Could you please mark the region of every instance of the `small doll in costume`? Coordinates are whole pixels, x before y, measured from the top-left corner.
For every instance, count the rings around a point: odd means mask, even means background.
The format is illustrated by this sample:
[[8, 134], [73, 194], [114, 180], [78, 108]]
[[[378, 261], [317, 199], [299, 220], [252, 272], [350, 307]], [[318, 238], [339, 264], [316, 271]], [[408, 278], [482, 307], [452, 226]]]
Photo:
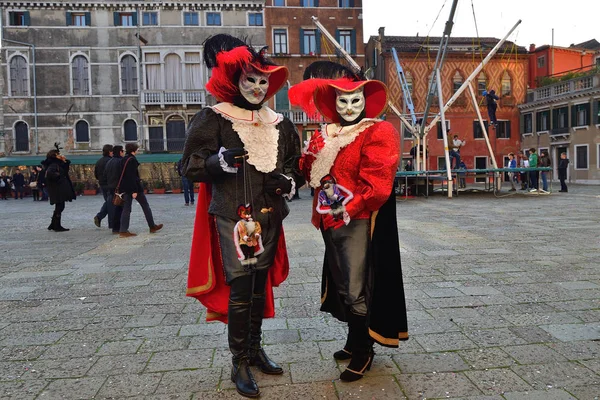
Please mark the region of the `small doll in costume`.
[[258, 262], [255, 256], [260, 255], [264, 250], [262, 243], [261, 232], [262, 232], [260, 223], [252, 219], [252, 207], [249, 205], [240, 205], [238, 208], [238, 214], [241, 219], [235, 226], [234, 237], [238, 251], [238, 258], [243, 266], [248, 266], [249, 269]]
[[329, 214], [333, 216], [334, 220], [345, 220], [349, 221], [345, 206], [353, 197], [352, 193], [342, 186], [337, 184], [334, 177], [330, 175], [327, 175], [321, 179], [321, 190], [318, 197], [318, 202], [316, 210], [319, 214]]

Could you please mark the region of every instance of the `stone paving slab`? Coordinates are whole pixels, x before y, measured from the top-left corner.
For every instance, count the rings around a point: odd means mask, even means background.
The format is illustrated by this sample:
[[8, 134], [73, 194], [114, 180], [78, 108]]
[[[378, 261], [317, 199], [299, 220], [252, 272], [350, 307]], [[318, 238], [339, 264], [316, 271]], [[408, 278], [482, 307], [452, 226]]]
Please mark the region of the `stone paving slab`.
[[[597, 399], [600, 392], [600, 300], [599, 242], [592, 240], [600, 223], [598, 188], [573, 185], [569, 193], [542, 197], [520, 196], [498, 199], [484, 195], [464, 195], [451, 200], [438, 196], [397, 203], [399, 230], [411, 338], [396, 349], [378, 347], [372, 368], [361, 381], [345, 384], [337, 378], [348, 362], [336, 362], [331, 355], [345, 343], [345, 325], [319, 311], [322, 255], [324, 248], [320, 234], [309, 223], [311, 200], [307, 190], [301, 190], [301, 199], [290, 203], [291, 212], [285, 224], [291, 267], [288, 279], [275, 290], [276, 318], [263, 322], [263, 342], [266, 352], [284, 368], [283, 376], [267, 376], [253, 368], [263, 399], [403, 399], [446, 398], [478, 400], [525, 399]], [[123, 240], [93, 225], [92, 217], [101, 204], [101, 197], [83, 197], [67, 205], [63, 223], [74, 230], [60, 234], [39, 230], [39, 219], [52, 214], [47, 203], [3, 201], [4, 237], [0, 252], [0, 393], [1, 399], [226, 399], [240, 399], [229, 377], [231, 362], [225, 324], [204, 322], [206, 312], [199, 302], [185, 296], [190, 237], [195, 212], [177, 195], [148, 196], [157, 221], [166, 225], [160, 233], [149, 235], [140, 209], [134, 206], [131, 229], [140, 236]], [[38, 254], [15, 255], [5, 250], [25, 243], [38, 249]]]

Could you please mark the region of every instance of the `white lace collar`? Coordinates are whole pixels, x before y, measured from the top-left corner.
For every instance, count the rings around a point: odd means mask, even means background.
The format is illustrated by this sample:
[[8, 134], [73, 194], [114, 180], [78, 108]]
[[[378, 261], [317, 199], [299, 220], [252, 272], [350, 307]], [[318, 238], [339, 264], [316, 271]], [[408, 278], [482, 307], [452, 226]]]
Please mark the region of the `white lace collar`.
[[325, 145], [318, 154], [311, 168], [310, 178], [310, 186], [314, 188], [318, 188], [322, 177], [330, 173], [331, 168], [335, 161], [340, 150], [351, 143], [364, 131], [376, 123], [382, 121], [379, 119], [369, 119], [365, 118], [358, 123], [354, 125], [343, 127], [337, 123], [325, 125], [323, 129], [325, 133]]
[[249, 110], [238, 107], [231, 103], [224, 102], [211, 107], [216, 112], [232, 122], [251, 123], [261, 123], [265, 125], [276, 125], [283, 120], [283, 115], [278, 113], [277, 113], [265, 105], [264, 104], [260, 110]]
[[220, 103], [210, 108], [227, 120], [231, 121], [233, 130], [237, 133], [240, 139], [244, 145], [244, 149], [248, 152], [248, 157], [247, 162], [252, 165], [259, 171], [265, 173], [272, 172], [276, 168], [278, 153], [278, 147], [279, 131], [276, 126], [284, 117], [265, 106], [256, 111], [243, 109], [230, 103]]

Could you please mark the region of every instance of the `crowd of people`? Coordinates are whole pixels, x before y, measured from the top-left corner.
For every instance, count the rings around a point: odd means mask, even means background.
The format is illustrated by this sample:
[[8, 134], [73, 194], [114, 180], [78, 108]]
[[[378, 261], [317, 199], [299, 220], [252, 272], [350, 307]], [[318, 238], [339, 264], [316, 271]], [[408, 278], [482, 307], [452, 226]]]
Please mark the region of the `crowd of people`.
[[16, 200], [19, 199], [23, 199], [28, 189], [31, 193], [33, 201], [48, 201], [48, 195], [45, 178], [45, 174], [41, 173], [43, 169], [42, 165], [38, 165], [30, 168], [28, 176], [24, 175], [21, 169], [16, 169], [15, 173], [11, 177], [7, 175], [6, 171], [0, 171], [0, 199], [5, 200], [12, 197]]

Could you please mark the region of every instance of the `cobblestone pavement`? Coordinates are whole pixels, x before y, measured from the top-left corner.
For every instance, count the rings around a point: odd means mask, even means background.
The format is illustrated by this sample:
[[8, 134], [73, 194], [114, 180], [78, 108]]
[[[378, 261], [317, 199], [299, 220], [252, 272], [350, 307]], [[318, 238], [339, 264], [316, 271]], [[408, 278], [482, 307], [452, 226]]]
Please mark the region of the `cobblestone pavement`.
[[[265, 321], [264, 344], [268, 354], [285, 367], [284, 376], [268, 376], [255, 372], [264, 399], [401, 399], [444, 398], [493, 399], [597, 399], [600, 392], [600, 187], [571, 187], [571, 193], [539, 197], [531, 195], [497, 199], [489, 195], [465, 195], [449, 200], [441, 196], [398, 202], [398, 215], [411, 338], [397, 349], [376, 348], [375, 364], [364, 379], [348, 385], [337, 380], [345, 365], [332, 359], [332, 353], [344, 344], [344, 326], [319, 311], [320, 268], [324, 248], [319, 234], [309, 223], [310, 195], [303, 189], [300, 200], [290, 204], [292, 212], [285, 225], [291, 260], [290, 278], [276, 290], [276, 318]], [[80, 198], [65, 209], [64, 225], [73, 229], [63, 234], [46, 231], [52, 210], [49, 205], [28, 200], [0, 202], [0, 399], [118, 398], [155, 399], [240, 399], [229, 379], [230, 356], [226, 346], [225, 324], [204, 322], [205, 311], [197, 301], [185, 297], [186, 269], [194, 212], [179, 195], [153, 195], [148, 197], [157, 221], [166, 224], [162, 232], [149, 234], [139, 207], [134, 207], [131, 230], [141, 235], [124, 240], [94, 226], [92, 217], [101, 203], [100, 196]]]

